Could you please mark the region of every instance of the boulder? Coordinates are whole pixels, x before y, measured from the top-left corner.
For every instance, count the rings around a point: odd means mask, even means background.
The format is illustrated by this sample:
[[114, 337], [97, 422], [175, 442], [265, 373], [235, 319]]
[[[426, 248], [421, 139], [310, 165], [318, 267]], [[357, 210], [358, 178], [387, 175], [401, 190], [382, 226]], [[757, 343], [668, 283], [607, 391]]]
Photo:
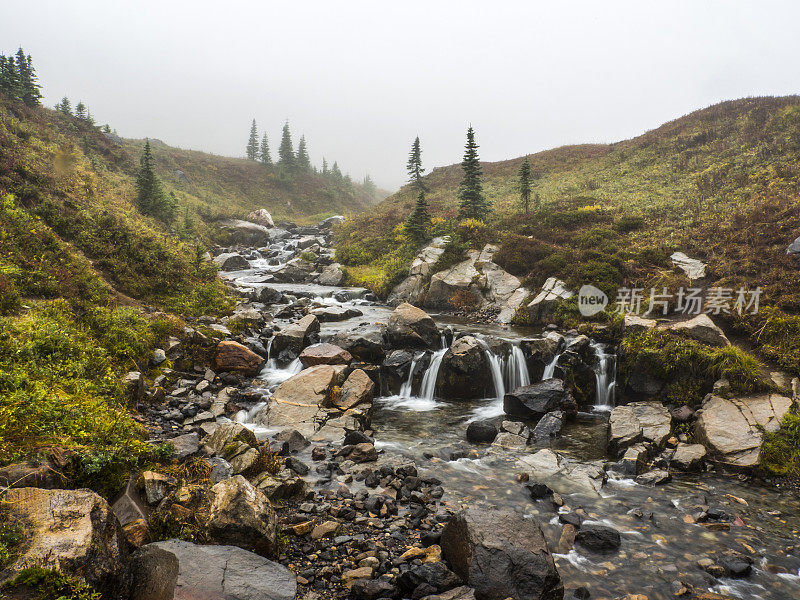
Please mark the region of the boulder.
[[252, 211], [252, 212], [247, 215], [247, 220], [267, 228], [271, 228], [275, 227], [273, 219], [269, 211], [263, 208]]
[[576, 543], [591, 551], [599, 553], [607, 553], [617, 551], [621, 544], [620, 532], [613, 528], [599, 524], [583, 523], [575, 538]]
[[642, 441], [652, 442], [657, 446], [662, 446], [669, 436], [671, 429], [671, 416], [669, 410], [658, 402], [636, 402], [625, 405], [615, 407], [611, 412], [609, 419], [609, 446], [611, 450], [620, 453], [635, 443]]
[[145, 391], [144, 378], [140, 371], [129, 371], [123, 379], [124, 392], [129, 401], [135, 405], [143, 399]]
[[559, 435], [565, 420], [565, 414], [562, 410], [548, 412], [541, 418], [532, 431], [531, 438], [531, 443], [536, 444], [549, 444], [553, 439]]
[[625, 334], [632, 333], [636, 333], [647, 330], [654, 329], [657, 325], [657, 320], [645, 318], [632, 314], [625, 314], [623, 321], [623, 326]]
[[333, 263], [325, 268], [320, 275], [317, 280], [320, 285], [331, 286], [339, 286], [343, 282], [345, 275], [339, 263]]
[[232, 219], [221, 223], [221, 227], [229, 234], [229, 244], [236, 245], [256, 247], [266, 246], [270, 240], [270, 236], [268, 228], [259, 224], [237, 219]]
[[173, 447], [173, 458], [179, 461], [197, 453], [199, 449], [199, 436], [197, 432], [184, 434], [168, 440], [168, 441]]
[[391, 305], [396, 305], [403, 301], [418, 304], [424, 300], [427, 277], [431, 274], [431, 268], [437, 261], [442, 254], [450, 238], [446, 236], [437, 238], [419, 252], [415, 258], [409, 270], [409, 276], [392, 290], [387, 301]]
[[132, 584], [129, 600], [173, 600], [179, 571], [179, 563], [177, 557], [171, 552], [154, 546], [150, 545], [141, 548], [132, 555], [131, 562], [131, 576]]
[[233, 446], [258, 447], [258, 442], [254, 433], [243, 425], [235, 422], [221, 423], [215, 431], [204, 440], [203, 444], [205, 449], [209, 454], [218, 455], [222, 455]]
[[512, 418], [538, 420], [548, 413], [556, 410], [573, 413], [577, 410], [571, 393], [566, 389], [563, 380], [553, 378], [526, 386], [519, 387], [505, 395], [503, 402], [504, 413]]
[[401, 303], [393, 312], [389, 318], [386, 332], [389, 343], [395, 347], [434, 348], [440, 346], [440, 337], [438, 329], [433, 319], [424, 311], [408, 303]]
[[314, 269], [314, 264], [301, 258], [295, 258], [290, 260], [271, 272], [272, 276], [278, 281], [286, 283], [302, 283], [310, 280], [310, 275]]
[[348, 365], [352, 360], [352, 355], [348, 352], [340, 347], [329, 343], [322, 343], [309, 346], [300, 353], [299, 358], [305, 368], [321, 364], [336, 365]]
[[705, 448], [702, 444], [688, 444], [679, 442], [673, 455], [670, 461], [670, 467], [685, 471], [697, 471], [702, 470], [707, 452]]
[[224, 253], [217, 256], [212, 261], [218, 266], [219, 270], [226, 272], [243, 270], [249, 268], [249, 263], [245, 257], [237, 253]]
[[337, 322], [364, 315], [361, 311], [352, 307], [330, 306], [313, 309], [310, 313], [311, 314], [317, 317], [320, 322]]
[[216, 542], [237, 546], [268, 557], [276, 548], [277, 537], [275, 512], [266, 496], [259, 490], [255, 488], [241, 474], [215, 484], [211, 490], [213, 498], [211, 505], [208, 526], [210, 535]]
[[335, 215], [325, 219], [319, 223], [317, 227], [320, 229], [329, 229], [335, 225], [343, 224], [346, 220], [346, 217], [342, 215]]
[[213, 367], [215, 371], [232, 371], [241, 372], [248, 375], [256, 375], [259, 371], [264, 362], [263, 358], [245, 346], [237, 342], [229, 340], [224, 340], [219, 343], [215, 350], [213, 358]]
[[179, 565], [179, 571], [174, 600], [294, 600], [297, 591], [295, 575], [286, 568], [261, 556], [233, 546], [201, 546], [175, 539], [150, 544], [176, 555]]
[[679, 332], [693, 339], [709, 345], [722, 347], [731, 345], [729, 341], [722, 330], [715, 324], [707, 314], [700, 314], [689, 320], [677, 322], [666, 326], [664, 328], [674, 332]]
[[465, 584], [475, 589], [476, 600], [504, 600], [509, 597], [518, 599], [559, 600], [563, 597], [563, 585], [560, 578], [538, 522], [511, 511], [489, 511], [473, 508], [458, 513], [452, 517], [445, 527], [441, 539], [442, 554], [453, 570]]
[[5, 492], [3, 504], [9, 518], [25, 524], [25, 542], [22, 552], [5, 567], [2, 575], [10, 577], [31, 565], [57, 569], [67, 575], [79, 575], [106, 598], [126, 598], [129, 592], [128, 551], [118, 520], [107, 502], [94, 492], [87, 490], [47, 490], [35, 488], [15, 488]]
[[385, 355], [383, 336], [379, 330], [372, 328], [363, 326], [336, 334], [330, 341], [348, 351], [357, 359], [363, 362], [372, 363], [380, 363], [383, 359]]
[[340, 384], [343, 366], [317, 365], [304, 370], [279, 385], [269, 400], [268, 405], [255, 417], [258, 423], [271, 428], [292, 427], [307, 436], [316, 432], [326, 416], [323, 405], [330, 396], [332, 386]]
[[375, 385], [371, 378], [361, 369], [355, 369], [350, 374], [341, 387], [341, 392], [338, 398], [333, 398], [333, 405], [337, 408], [344, 411], [348, 410], [359, 404], [371, 404], [373, 400]]
[[684, 252], [675, 252], [670, 257], [674, 266], [682, 270], [690, 280], [694, 280], [703, 279], [706, 275], [706, 266], [702, 261], [688, 257]]
[[601, 462], [583, 462], [569, 459], [549, 449], [543, 449], [533, 454], [527, 454], [518, 459], [515, 465], [517, 470], [527, 475], [530, 481], [545, 484], [552, 490], [561, 494], [571, 494], [576, 492], [597, 497], [607, 477]]
[[713, 395], [705, 401], [698, 412], [694, 430], [697, 439], [708, 449], [711, 459], [725, 466], [738, 469], [749, 469], [757, 467], [763, 440], [761, 430], [772, 432], [777, 431], [784, 416], [791, 408], [793, 403], [791, 398], [777, 394], [763, 394], [737, 398], [724, 398]]
[[69, 481], [61, 472], [64, 465], [54, 465], [51, 459], [40, 462], [33, 462], [13, 463], [0, 468], [0, 488], [25, 487], [33, 487], [47, 489], [55, 489], [67, 487]]
[[800, 237], [798, 237], [788, 246], [786, 250], [786, 254], [793, 255], [795, 256], [800, 255]]
[[425, 307], [446, 307], [451, 306], [451, 301], [454, 295], [459, 292], [471, 292], [479, 305], [482, 301], [481, 291], [486, 287], [486, 277], [476, 268], [475, 263], [479, 255], [478, 251], [470, 251], [467, 259], [455, 265], [448, 270], [439, 272], [432, 275], [425, 300]]
[[283, 294], [274, 288], [267, 286], [263, 286], [255, 292], [252, 299], [267, 305], [274, 304], [281, 302], [283, 298]]
[[494, 441], [498, 434], [497, 428], [493, 422], [488, 420], [484, 420], [480, 421], [474, 421], [469, 424], [466, 431], [467, 440], [473, 443], [491, 443]]
[[288, 350], [297, 355], [308, 345], [314, 342], [320, 330], [320, 323], [316, 316], [312, 315], [306, 315], [297, 322], [287, 327], [275, 335], [272, 345], [272, 353], [277, 356], [281, 351]]
[[489, 397], [494, 394], [494, 385], [484, 345], [476, 338], [468, 335], [460, 338], [455, 341], [443, 356], [438, 376], [437, 387], [437, 393], [440, 397], [450, 399], [472, 399]]
[[527, 306], [527, 310], [529, 317], [536, 321], [544, 321], [550, 316], [555, 308], [559, 303], [572, 297], [574, 293], [567, 289], [564, 282], [554, 277], [551, 277], [546, 280], [541, 289], [534, 299]]

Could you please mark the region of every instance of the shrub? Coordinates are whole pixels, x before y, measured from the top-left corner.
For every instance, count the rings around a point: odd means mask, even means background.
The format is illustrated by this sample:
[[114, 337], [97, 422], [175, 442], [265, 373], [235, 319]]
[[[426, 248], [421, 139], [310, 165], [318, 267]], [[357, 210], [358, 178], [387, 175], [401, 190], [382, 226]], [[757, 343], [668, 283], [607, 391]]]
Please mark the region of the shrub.
[[473, 292], [469, 290], [459, 290], [449, 300], [450, 305], [459, 310], [470, 311], [474, 310], [477, 307], [479, 300]]
[[762, 431], [763, 443], [759, 459], [762, 467], [769, 472], [779, 475], [784, 475], [800, 476], [800, 415], [793, 413], [786, 413], [777, 432]]
[[7, 585], [13, 588], [27, 587], [39, 591], [38, 600], [100, 600], [101, 595], [85, 582], [82, 578], [65, 575], [54, 569], [47, 569], [37, 566], [25, 569]]
[[0, 272], [0, 315], [7, 315], [15, 312], [20, 309], [21, 303], [18, 291], [11, 281], [10, 281]]
[[524, 236], [512, 234], [507, 234], [502, 238], [499, 250], [494, 256], [494, 261], [510, 273], [517, 276], [524, 276], [533, 270], [537, 263], [552, 253], [552, 248], [535, 239]]
[[492, 233], [488, 226], [483, 221], [473, 218], [469, 218], [459, 222], [456, 228], [456, 232], [459, 236], [470, 248], [477, 249], [481, 249], [492, 240]]
[[644, 217], [637, 215], [622, 215], [614, 224], [614, 229], [620, 233], [627, 233], [641, 229], [644, 225]]

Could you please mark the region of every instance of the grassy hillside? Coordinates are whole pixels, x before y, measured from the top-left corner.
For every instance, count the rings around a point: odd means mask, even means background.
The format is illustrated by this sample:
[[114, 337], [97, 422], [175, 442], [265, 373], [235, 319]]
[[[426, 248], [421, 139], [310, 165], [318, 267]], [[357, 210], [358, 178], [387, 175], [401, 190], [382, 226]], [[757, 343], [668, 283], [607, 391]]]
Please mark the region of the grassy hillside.
[[[797, 312], [800, 308], [800, 272], [798, 260], [785, 255], [785, 248], [800, 232], [800, 96], [773, 98], [753, 98], [727, 102], [692, 113], [633, 139], [613, 144], [569, 146], [530, 155], [538, 203], [526, 217], [517, 204], [517, 172], [524, 157], [496, 163], [484, 163], [484, 189], [496, 212], [477, 235], [466, 230], [458, 237], [450, 261], [456, 260], [465, 246], [491, 240], [502, 245], [497, 260], [534, 289], [552, 275], [559, 276], [575, 288], [590, 282], [612, 293], [618, 286], [656, 287], [685, 285], [689, 283], [671, 267], [668, 257], [675, 249], [708, 261], [712, 281], [726, 287], [763, 288], [762, 305], [768, 305], [758, 316], [730, 323], [768, 355], [796, 373], [800, 365]], [[378, 282], [383, 293], [403, 275], [414, 250], [402, 242], [400, 222], [412, 209], [413, 197], [406, 187], [342, 229], [338, 235], [339, 257], [350, 266], [352, 277], [366, 283]], [[435, 226], [431, 233], [459, 232], [455, 220], [461, 170], [459, 164], [434, 170], [425, 178]]]
[[[241, 158], [223, 157], [202, 152], [171, 147], [152, 139], [151, 143], [159, 174], [168, 189], [175, 192], [182, 206], [208, 220], [232, 216], [242, 217], [256, 208], [265, 208], [270, 211], [276, 221], [285, 219], [303, 223], [312, 223], [335, 214], [352, 214], [363, 210], [374, 203], [376, 199], [369, 195], [360, 185], [336, 181], [315, 173], [296, 174], [290, 177], [282, 174], [280, 170]], [[123, 140], [122, 147], [130, 156], [139, 157], [145, 140]]]

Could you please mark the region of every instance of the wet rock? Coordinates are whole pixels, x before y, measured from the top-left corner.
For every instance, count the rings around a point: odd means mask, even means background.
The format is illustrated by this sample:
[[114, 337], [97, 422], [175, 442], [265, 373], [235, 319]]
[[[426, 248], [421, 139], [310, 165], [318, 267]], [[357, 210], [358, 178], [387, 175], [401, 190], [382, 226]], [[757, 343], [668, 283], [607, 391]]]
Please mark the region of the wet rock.
[[317, 340], [316, 337], [320, 330], [320, 323], [316, 316], [312, 315], [306, 315], [296, 323], [287, 327], [275, 335], [272, 345], [272, 352], [278, 355], [286, 349], [297, 355], [307, 346]]
[[232, 466], [224, 459], [219, 457], [214, 457], [207, 460], [211, 467], [210, 477], [212, 485], [224, 480], [230, 478], [234, 475]]
[[697, 414], [698, 418], [695, 424], [695, 436], [709, 451], [711, 459], [725, 466], [744, 469], [757, 467], [763, 440], [761, 429], [771, 432], [777, 431], [784, 416], [792, 406], [791, 398], [775, 394], [764, 394], [728, 399], [713, 395], [706, 400]]
[[275, 475], [265, 473], [259, 476], [254, 482], [256, 487], [263, 492], [266, 497], [272, 502], [283, 501], [295, 498], [304, 498], [307, 494], [308, 490], [308, 486], [304, 479], [296, 475], [290, 470], [286, 469]]
[[408, 303], [401, 303], [389, 317], [386, 332], [389, 343], [395, 347], [438, 348], [440, 342], [438, 329], [433, 319], [424, 311]]
[[314, 264], [303, 259], [299, 258], [294, 258], [283, 264], [271, 272], [272, 275], [277, 281], [287, 283], [302, 283], [308, 281], [314, 268]]
[[278, 433], [275, 438], [280, 454], [285, 456], [291, 454], [299, 452], [311, 444], [299, 431], [292, 429], [287, 429]]
[[527, 386], [519, 387], [505, 395], [503, 405], [505, 414], [515, 418], [538, 420], [551, 411], [561, 410], [567, 412], [575, 412], [576, 408], [570, 392], [566, 389], [562, 380], [558, 379], [550, 379]]
[[563, 411], [551, 411], [544, 415], [539, 421], [532, 431], [531, 438], [531, 443], [536, 444], [546, 444], [550, 442], [560, 434], [565, 419], [565, 415]]
[[135, 552], [131, 558], [131, 576], [132, 584], [129, 600], [173, 600], [179, 570], [179, 563], [177, 557], [172, 553], [154, 546], [144, 546]]
[[373, 400], [375, 385], [371, 378], [361, 369], [355, 369], [350, 374], [341, 387], [341, 392], [338, 398], [334, 399], [333, 404], [336, 408], [345, 411], [350, 409], [360, 404], [371, 404]]
[[213, 364], [214, 370], [218, 372], [229, 371], [241, 372], [248, 375], [256, 375], [259, 371], [264, 362], [263, 358], [249, 349], [245, 346], [237, 342], [229, 340], [219, 342], [215, 350], [213, 360]]
[[270, 213], [267, 209], [262, 208], [250, 212], [247, 216], [247, 220], [267, 228], [272, 228], [276, 226]]
[[222, 228], [228, 232], [229, 236], [229, 243], [233, 245], [256, 247], [267, 245], [270, 239], [270, 233], [268, 228], [262, 225], [243, 220], [235, 219], [231, 219], [221, 223]]
[[292, 456], [290, 456], [285, 459], [285, 463], [286, 467], [290, 469], [299, 475], [304, 476], [309, 473], [310, 469], [308, 465], [307, 465], [299, 459]]
[[318, 283], [321, 285], [332, 286], [340, 286], [344, 278], [344, 274], [339, 263], [334, 263], [329, 265], [323, 270], [318, 279]]
[[341, 332], [337, 334], [332, 338], [331, 342], [343, 348], [348, 351], [357, 359], [364, 362], [376, 364], [381, 362], [385, 355], [383, 338], [381, 332], [378, 330], [367, 327], [360, 327], [346, 332]]
[[503, 600], [509, 597], [548, 600], [555, 600], [563, 596], [563, 586], [539, 524], [533, 519], [525, 519], [519, 514], [508, 511], [488, 511], [477, 509], [468, 509], [453, 516], [445, 527], [441, 542], [443, 556], [463, 582], [475, 589], [475, 597], [479, 600]]
[[707, 452], [705, 448], [702, 444], [687, 444], [682, 442], [678, 444], [670, 462], [670, 466], [683, 471], [698, 471], [702, 469]]
[[437, 392], [439, 396], [449, 399], [467, 399], [484, 398], [492, 394], [494, 386], [489, 365], [485, 355], [484, 347], [477, 338], [467, 335], [456, 340], [443, 356], [438, 377]]
[[615, 407], [611, 412], [609, 419], [609, 446], [612, 451], [622, 452], [631, 445], [641, 441], [648, 441], [660, 448], [670, 435], [671, 427], [671, 416], [668, 409], [657, 402], [636, 402], [625, 405]]
[[492, 421], [486, 420], [481, 421], [474, 421], [469, 424], [466, 431], [467, 440], [473, 443], [492, 443], [497, 435], [498, 433], [496, 426]]
[[321, 323], [330, 322], [338, 322], [360, 316], [363, 314], [360, 310], [350, 307], [337, 307], [325, 307], [314, 309], [310, 313], [317, 317]]
[[376, 449], [372, 443], [361, 443], [350, 446], [343, 446], [336, 456], [342, 456], [358, 464], [360, 463], [376, 461], [378, 457]]
[[245, 257], [237, 253], [224, 253], [215, 257], [213, 261], [221, 271], [227, 272], [243, 270], [249, 268], [249, 263]]
[[32, 565], [58, 569], [64, 574], [81, 576], [100, 593], [109, 598], [126, 598], [129, 592], [128, 559], [127, 547], [118, 520], [106, 501], [90, 490], [46, 490], [35, 488], [15, 488], [5, 492], [3, 500], [8, 517], [25, 524], [25, 543], [20, 554], [5, 566], [4, 574], [14, 574]]
[[462, 585], [461, 579], [442, 562], [437, 562], [412, 567], [400, 576], [398, 580], [401, 588], [416, 597], [443, 592]]
[[431, 277], [427, 293], [425, 297], [425, 305], [429, 307], [444, 307], [451, 306], [451, 299], [458, 293], [470, 293], [474, 299], [476, 304], [480, 304], [482, 300], [481, 292], [486, 286], [486, 278], [476, 267], [475, 263], [479, 255], [478, 251], [469, 251], [467, 259], [444, 271], [434, 273]]
[[361, 579], [353, 582], [350, 591], [349, 597], [354, 600], [377, 600], [381, 598], [395, 598], [399, 595], [399, 591], [393, 583], [379, 579]]
[[257, 290], [254, 295], [253, 299], [264, 304], [268, 305], [280, 303], [283, 299], [283, 294], [274, 288], [268, 286], [264, 286]]
[[629, 476], [634, 477], [642, 473], [646, 468], [649, 455], [649, 450], [647, 446], [643, 444], [636, 444], [626, 449], [624, 454], [618, 464], [620, 472]]
[[309, 346], [300, 353], [299, 358], [305, 368], [321, 364], [338, 365], [348, 365], [352, 360], [352, 355], [348, 352], [338, 346], [327, 343], [322, 343]]
[[613, 528], [602, 525], [596, 524], [583, 523], [575, 538], [576, 543], [593, 552], [602, 553], [614, 552], [620, 548], [621, 544], [620, 532]]
[[173, 447], [173, 458], [180, 461], [197, 453], [199, 449], [199, 435], [196, 433], [190, 433], [172, 438], [168, 441]]
[[537, 295], [527, 306], [527, 312], [530, 317], [537, 321], [542, 321], [548, 318], [559, 303], [572, 297], [574, 293], [566, 288], [566, 284], [562, 281], [554, 277], [550, 277], [546, 281]]
[[575, 461], [567, 458], [549, 449], [542, 449], [535, 453], [522, 456], [516, 461], [515, 468], [528, 476], [528, 480], [546, 484], [553, 491], [560, 493], [573, 493], [577, 491], [590, 495], [597, 496], [606, 479], [606, 474], [600, 463]]
[[258, 442], [254, 433], [243, 425], [239, 423], [235, 423], [231, 422], [222, 424], [209, 436], [204, 440], [203, 445], [210, 454], [223, 455], [227, 449], [233, 446], [258, 447]]
[[668, 471], [661, 469], [654, 469], [654, 470], [644, 473], [636, 477], [636, 481], [639, 485], [652, 486], [661, 485], [667, 483], [671, 480], [671, 476]]
[[201, 546], [178, 540], [170, 540], [151, 544], [175, 555], [179, 562], [179, 571], [175, 594], [176, 600], [192, 600], [222, 598], [226, 600], [294, 600], [296, 593], [296, 576], [283, 566], [258, 555], [233, 546]]
[[217, 542], [237, 546], [268, 557], [276, 547], [277, 534], [276, 527], [276, 517], [268, 499], [262, 492], [254, 488], [241, 474], [213, 485], [211, 492], [213, 497], [208, 524], [209, 533]]

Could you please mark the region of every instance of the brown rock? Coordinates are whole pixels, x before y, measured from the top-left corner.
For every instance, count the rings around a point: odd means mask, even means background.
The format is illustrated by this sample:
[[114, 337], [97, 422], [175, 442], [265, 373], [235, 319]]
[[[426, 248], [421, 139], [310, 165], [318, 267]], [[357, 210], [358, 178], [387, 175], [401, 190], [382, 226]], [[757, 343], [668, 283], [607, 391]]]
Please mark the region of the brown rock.
[[263, 363], [263, 358], [237, 342], [226, 340], [218, 344], [213, 357], [214, 371], [236, 371], [251, 375], [256, 375], [259, 371]]
[[424, 311], [408, 303], [404, 302], [397, 307], [388, 320], [387, 327], [387, 336], [390, 344], [396, 347], [413, 347], [428, 348], [439, 347], [439, 331], [433, 319]]
[[255, 488], [240, 474], [229, 479], [221, 481], [212, 487], [213, 500], [211, 506], [208, 527], [213, 538], [220, 543], [234, 545], [267, 556], [273, 552], [277, 544], [276, 516], [268, 499], [261, 491]]
[[359, 404], [367, 404], [373, 402], [375, 385], [372, 379], [361, 369], [355, 369], [348, 377], [341, 388], [341, 393], [339, 397], [335, 402], [335, 406], [341, 410], [348, 410]]
[[301, 352], [299, 358], [304, 367], [309, 367], [322, 364], [333, 365], [348, 365], [352, 360], [352, 355], [347, 351], [338, 346], [328, 343], [321, 343], [309, 346]]
[[137, 548], [147, 544], [150, 540], [150, 535], [147, 522], [143, 519], [138, 519], [127, 524], [122, 528], [126, 539], [133, 547]]

